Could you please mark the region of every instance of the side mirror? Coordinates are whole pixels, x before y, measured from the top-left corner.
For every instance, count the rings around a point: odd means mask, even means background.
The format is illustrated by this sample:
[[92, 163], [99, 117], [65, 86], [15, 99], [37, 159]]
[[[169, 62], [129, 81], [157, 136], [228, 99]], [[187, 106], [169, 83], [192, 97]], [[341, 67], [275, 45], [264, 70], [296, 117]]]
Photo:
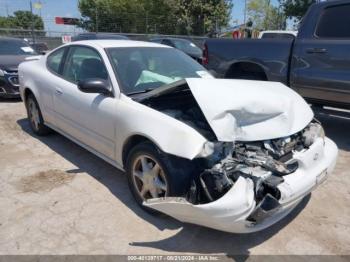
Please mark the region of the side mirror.
[[85, 80], [79, 81], [77, 85], [79, 90], [85, 93], [96, 93], [103, 94], [108, 96], [112, 96], [112, 93], [109, 87], [109, 85], [107, 81], [103, 79], [93, 78], [89, 79], [87, 79]]

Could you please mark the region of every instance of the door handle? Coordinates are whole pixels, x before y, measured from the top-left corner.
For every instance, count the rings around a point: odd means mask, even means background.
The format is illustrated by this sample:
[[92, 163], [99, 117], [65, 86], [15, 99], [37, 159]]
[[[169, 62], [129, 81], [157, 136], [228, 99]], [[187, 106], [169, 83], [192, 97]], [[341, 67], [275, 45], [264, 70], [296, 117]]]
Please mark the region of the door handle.
[[327, 53], [327, 49], [325, 48], [309, 48], [305, 51], [307, 51], [307, 53], [314, 54], [314, 53], [318, 54]]
[[56, 88], [55, 93], [57, 95], [62, 95], [63, 93], [63, 91], [59, 89]]

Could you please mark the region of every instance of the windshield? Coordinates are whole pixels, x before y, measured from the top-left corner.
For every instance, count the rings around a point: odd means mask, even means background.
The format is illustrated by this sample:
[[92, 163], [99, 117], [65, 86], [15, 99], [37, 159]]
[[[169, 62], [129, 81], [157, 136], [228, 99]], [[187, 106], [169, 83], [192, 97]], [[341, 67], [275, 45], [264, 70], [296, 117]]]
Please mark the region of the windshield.
[[202, 54], [202, 50], [193, 43], [187, 40], [179, 39], [172, 39], [173, 44], [174, 42], [175, 47], [187, 53], [193, 54], [200, 55]]
[[203, 67], [194, 60], [182, 52], [173, 48], [143, 47], [131, 47], [127, 48], [112, 48], [106, 49], [116, 74], [118, 77], [124, 93], [129, 94], [148, 91], [159, 87], [163, 85], [172, 83], [185, 78], [189, 78], [212, 77]]
[[12, 39], [0, 39], [0, 55], [33, 55], [38, 54], [25, 42], [20, 40]]

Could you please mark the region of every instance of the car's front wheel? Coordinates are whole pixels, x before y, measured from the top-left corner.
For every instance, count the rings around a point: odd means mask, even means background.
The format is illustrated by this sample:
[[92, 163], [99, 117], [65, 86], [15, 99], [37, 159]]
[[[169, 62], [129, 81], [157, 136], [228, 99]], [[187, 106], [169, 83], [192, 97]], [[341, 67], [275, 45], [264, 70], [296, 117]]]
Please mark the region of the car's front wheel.
[[184, 165], [185, 160], [170, 156], [162, 152], [151, 143], [147, 142], [135, 146], [131, 151], [128, 156], [126, 164], [126, 174], [127, 172], [129, 186], [137, 203], [148, 211], [151, 211], [142, 205], [143, 201], [153, 198], [158, 198], [170, 196], [183, 196], [189, 187], [192, 170], [188, 164]]
[[46, 126], [45, 126], [41, 111], [39, 106], [34, 96], [35, 95], [29, 94], [26, 100], [26, 106], [28, 118], [30, 122], [30, 126], [33, 132], [39, 136], [43, 136], [49, 134], [51, 130]]

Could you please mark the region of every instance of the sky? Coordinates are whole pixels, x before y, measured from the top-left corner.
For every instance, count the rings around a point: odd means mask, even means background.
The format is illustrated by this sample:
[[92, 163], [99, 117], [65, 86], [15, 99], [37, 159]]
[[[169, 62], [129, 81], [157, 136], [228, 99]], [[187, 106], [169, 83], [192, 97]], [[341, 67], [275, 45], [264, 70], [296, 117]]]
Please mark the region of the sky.
[[[232, 24], [235, 25], [236, 20], [238, 24], [242, 24], [244, 21], [244, 17], [245, 1], [243, 0], [233, 0], [234, 7], [231, 13], [231, 21], [235, 22]], [[278, 1], [279, 0], [272, 0], [271, 3], [273, 5], [277, 5]]]
[[[78, 0], [32, 0], [33, 3], [40, 1], [42, 4], [41, 15], [44, 21], [46, 30], [61, 31], [72, 31], [74, 26], [56, 25], [55, 26], [54, 19], [55, 16], [74, 17], [81, 17], [77, 6]], [[14, 11], [19, 10], [29, 10], [30, 6], [30, 0], [0, 0], [0, 16], [6, 16], [8, 12], [11, 15]], [[244, 19], [244, 0], [233, 0], [234, 6], [231, 15], [231, 21], [236, 22], [239, 24], [243, 23]], [[277, 4], [277, 0], [272, 0], [271, 4]], [[39, 10], [34, 9], [34, 13], [39, 14]]]

